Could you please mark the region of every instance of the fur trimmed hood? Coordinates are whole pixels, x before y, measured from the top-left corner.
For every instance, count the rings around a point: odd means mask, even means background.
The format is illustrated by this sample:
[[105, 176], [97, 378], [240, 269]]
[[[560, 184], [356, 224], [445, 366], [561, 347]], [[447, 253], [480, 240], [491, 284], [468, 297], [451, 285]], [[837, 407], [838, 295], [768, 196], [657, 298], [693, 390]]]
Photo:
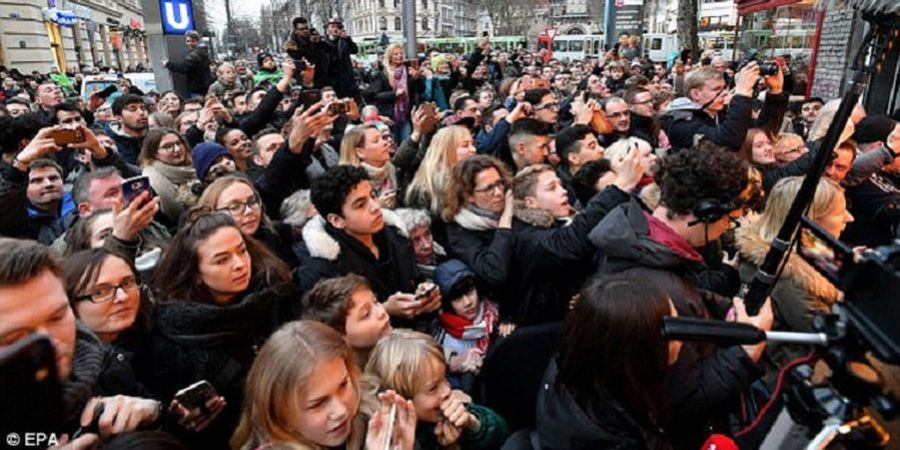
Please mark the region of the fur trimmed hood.
[[[326, 221], [321, 215], [317, 215], [309, 220], [302, 230], [302, 234], [303, 240], [312, 257], [325, 259], [329, 261], [337, 261], [341, 251], [340, 245], [326, 230]], [[391, 226], [401, 230], [403, 229], [402, 220], [392, 211], [388, 209], [382, 209], [383, 217], [385, 226]], [[397, 232], [403, 234], [402, 230]]]
[[514, 200], [513, 213], [515, 218], [525, 223], [536, 227], [545, 228], [551, 228], [555, 226], [558, 221], [565, 225], [571, 222], [571, 218], [564, 220], [558, 220], [547, 210], [526, 207], [523, 200]]
[[[784, 268], [782, 274], [782, 279], [788, 279], [797, 284], [811, 294], [817, 296], [830, 304], [843, 298], [843, 293], [801, 257], [792, 252]], [[758, 267], [762, 264], [772, 244], [762, 239], [759, 234], [759, 227], [756, 223], [743, 226], [736, 231], [735, 239], [741, 259]]]

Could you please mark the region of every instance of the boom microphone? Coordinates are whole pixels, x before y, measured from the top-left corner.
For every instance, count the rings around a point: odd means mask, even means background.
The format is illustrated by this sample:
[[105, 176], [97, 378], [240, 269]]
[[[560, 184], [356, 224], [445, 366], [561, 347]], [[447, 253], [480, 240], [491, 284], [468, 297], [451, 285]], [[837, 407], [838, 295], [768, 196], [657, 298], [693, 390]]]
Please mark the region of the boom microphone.
[[827, 335], [823, 333], [813, 333], [779, 332], [775, 331], [765, 332], [750, 324], [693, 318], [675, 317], [663, 317], [662, 334], [667, 340], [698, 341], [709, 342], [724, 346], [756, 344], [763, 341], [815, 345], [825, 345], [829, 342]]

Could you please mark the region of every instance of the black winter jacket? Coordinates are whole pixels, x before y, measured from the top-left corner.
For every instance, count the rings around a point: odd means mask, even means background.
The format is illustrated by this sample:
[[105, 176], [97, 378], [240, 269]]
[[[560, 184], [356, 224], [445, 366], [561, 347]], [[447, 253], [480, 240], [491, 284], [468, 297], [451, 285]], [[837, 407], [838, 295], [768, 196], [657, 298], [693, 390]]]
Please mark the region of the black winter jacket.
[[[673, 102], [669, 109], [660, 119], [673, 148], [682, 149], [693, 147], [694, 135], [702, 135], [708, 140], [736, 151], [741, 147], [746, 137], [748, 129], [754, 126], [752, 115], [752, 99], [746, 96], [738, 95], [733, 97], [726, 112], [716, 117], [712, 117], [686, 98], [680, 98]], [[787, 107], [787, 95], [767, 95], [761, 115], [756, 125], [775, 131], [781, 126]]]
[[167, 62], [165, 67], [173, 72], [185, 75], [187, 80], [188, 93], [201, 96], [207, 93], [210, 82], [210, 73], [209, 69], [210, 61], [206, 47], [199, 46], [190, 50], [181, 62], [171, 61]]
[[514, 248], [509, 284], [513, 292], [513, 304], [505, 305], [519, 325], [531, 325], [564, 319], [571, 299], [581, 289], [583, 282], [594, 272], [593, 263], [594, 248], [588, 238], [589, 233], [606, 215], [618, 205], [628, 201], [630, 196], [616, 187], [610, 187], [595, 195], [584, 210], [574, 216], [570, 223], [564, 225], [544, 210], [523, 209], [517, 200], [513, 226]]
[[607, 395], [602, 396], [607, 400], [604, 409], [595, 412], [596, 417], [590, 415], [581, 408], [566, 388], [557, 382], [558, 368], [554, 357], [546, 371], [538, 395], [536, 413], [536, 432], [541, 449], [550, 450], [598, 450], [607, 449], [638, 450], [651, 449], [658, 450], [670, 448], [659, 435], [648, 433], [632, 418], [616, 400]]
[[[647, 214], [635, 200], [614, 210], [591, 232], [590, 239], [600, 250], [600, 273], [626, 272], [641, 280], [652, 280], [668, 293], [680, 316], [700, 318], [723, 318], [714, 312], [724, 314], [729, 302], [704, 290], [708, 282], [707, 269], [701, 258], [691, 259], [652, 238], [650, 234]], [[740, 393], [762, 374], [762, 367], [754, 363], [740, 346], [720, 347], [714, 344], [685, 341], [678, 360], [670, 369], [669, 382], [669, 397], [673, 421], [670, 426], [671, 441], [677, 448], [698, 448], [707, 437], [711, 425], [720, 431], [726, 431], [725, 417], [735, 404]]]
[[205, 431], [184, 436], [193, 448], [228, 448], [228, 441], [238, 421], [242, 404], [244, 381], [258, 351], [270, 334], [285, 322], [296, 319], [294, 304], [299, 301], [290, 284], [262, 287], [255, 281], [244, 295], [225, 305], [206, 303], [183, 299], [157, 305], [154, 316], [155, 329], [152, 334], [152, 355], [148, 385], [158, 398], [169, 399], [179, 390], [201, 380], [208, 380], [227, 401], [225, 409]]

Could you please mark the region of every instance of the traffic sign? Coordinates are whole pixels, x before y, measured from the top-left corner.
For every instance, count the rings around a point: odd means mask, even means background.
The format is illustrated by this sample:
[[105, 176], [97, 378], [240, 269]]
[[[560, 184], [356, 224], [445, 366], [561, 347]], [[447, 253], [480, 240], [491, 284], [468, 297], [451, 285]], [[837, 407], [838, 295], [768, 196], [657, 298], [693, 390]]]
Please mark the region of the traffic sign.
[[160, 0], [161, 16], [164, 34], [173, 34], [182, 35], [186, 32], [194, 29], [194, 21], [193, 21], [191, 0]]

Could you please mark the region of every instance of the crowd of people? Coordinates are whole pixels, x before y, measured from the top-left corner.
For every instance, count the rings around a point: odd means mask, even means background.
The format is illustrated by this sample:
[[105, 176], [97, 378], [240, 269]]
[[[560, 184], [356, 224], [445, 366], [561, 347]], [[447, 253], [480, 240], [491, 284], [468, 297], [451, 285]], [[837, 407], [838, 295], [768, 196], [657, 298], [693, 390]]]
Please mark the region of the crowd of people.
[[[260, 52], [255, 67], [245, 61], [210, 63], [197, 33], [187, 33], [188, 57], [163, 65], [190, 78], [186, 94], [143, 92], [126, 83], [80, 102], [54, 73], [25, 75], [0, 66], [0, 349], [37, 332], [51, 337], [62, 391], [60, 435], [75, 437], [74, 448], [384, 448], [699, 449], [713, 433], [735, 437], [751, 422], [744, 393], [754, 386], [771, 387], [778, 369], [809, 350], [799, 345], [722, 345], [664, 340], [659, 328], [664, 317], [727, 319], [769, 330], [810, 331], [814, 315], [844, 298], [841, 290], [797, 254], [789, 257], [770, 297], [753, 316], [736, 295], [761, 264], [819, 150], [839, 103], [815, 98], [790, 101], [797, 85], [788, 64], [762, 76], [759, 63], [731, 64], [712, 54], [693, 62], [686, 51], [669, 64], [650, 62], [627, 45], [582, 61], [561, 61], [528, 50], [504, 51], [485, 36], [470, 55], [431, 50], [408, 60], [399, 44], [388, 45], [372, 68], [353, 60], [358, 49], [337, 18], [328, 21], [321, 36], [306, 19], [296, 18], [284, 56]], [[815, 193], [808, 217], [850, 246], [874, 248], [897, 239], [900, 207], [900, 126], [894, 117], [868, 114], [858, 106]], [[516, 395], [533, 409], [525, 427], [484, 397], [483, 372], [491, 363], [492, 350], [551, 323], [560, 325], [547, 360], [520, 346], [506, 364], [541, 364], [538, 389]], [[200, 381], [211, 387], [198, 404], [179, 394]]]

